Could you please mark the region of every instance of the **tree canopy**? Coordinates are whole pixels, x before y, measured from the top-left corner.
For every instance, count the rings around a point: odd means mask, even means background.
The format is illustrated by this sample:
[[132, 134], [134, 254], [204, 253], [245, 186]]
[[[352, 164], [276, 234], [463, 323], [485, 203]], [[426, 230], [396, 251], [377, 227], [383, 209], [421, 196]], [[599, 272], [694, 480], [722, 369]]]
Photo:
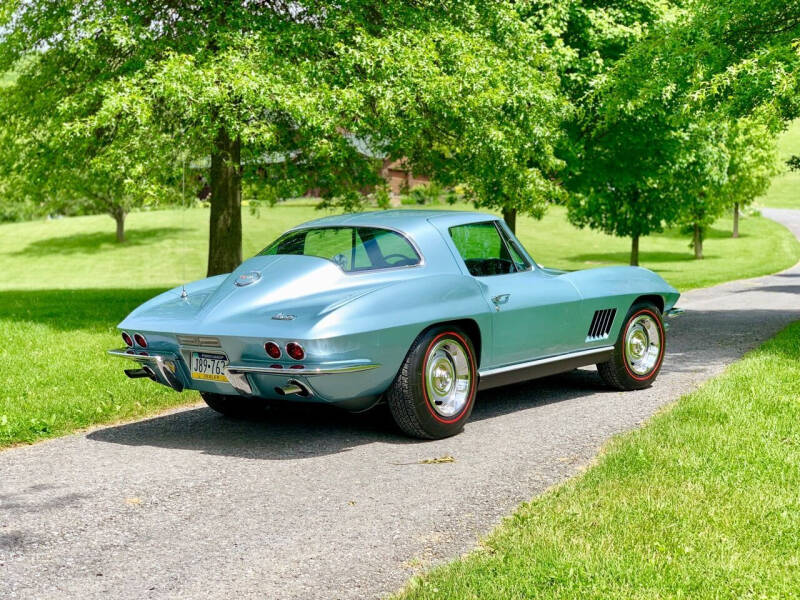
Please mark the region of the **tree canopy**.
[[[126, 0], [10, 0], [0, 8], [0, 72], [17, 71], [16, 84], [0, 88], [0, 175], [20, 194], [41, 194], [51, 202], [82, 203], [122, 218], [132, 207], [172, 196], [181, 163], [207, 157], [211, 207], [208, 274], [230, 271], [241, 262], [241, 193], [243, 181], [253, 180], [275, 198], [317, 188], [325, 200], [345, 204], [380, 182], [375, 156], [400, 159], [446, 185], [460, 184], [478, 205], [501, 209], [512, 225], [518, 209], [538, 217], [550, 202], [567, 202], [573, 222], [631, 238], [634, 255], [640, 238], [678, 220], [690, 208], [680, 170], [716, 173], [718, 145], [696, 136], [736, 123], [758, 123], [772, 136], [786, 120], [799, 114], [800, 5], [782, 0], [527, 0], [520, 2], [425, 0], [386, 3], [375, 0], [256, 0], [242, 4], [203, 0], [186, 5], [164, 0], [133, 3]], [[723, 179], [741, 181], [747, 197], [764, 182], [755, 165], [765, 153], [753, 151], [738, 167], [731, 161]], [[353, 139], [365, 141], [374, 152], [365, 152]]]
[[730, 148], [743, 140], [720, 138], [721, 132], [731, 130], [730, 123], [750, 124], [771, 136], [798, 113], [800, 55], [795, 41], [800, 33], [800, 6], [776, 0], [761, 4], [747, 0], [695, 0], [666, 7], [607, 72], [591, 78], [580, 107], [576, 152], [569, 164], [568, 179], [576, 193], [570, 200], [570, 217], [577, 225], [588, 225], [615, 235], [632, 237], [631, 263], [637, 263], [638, 238], [674, 223], [691, 223], [694, 227], [696, 252], [702, 240], [702, 230], [726, 203], [721, 195], [732, 191], [725, 183], [732, 177], [748, 188], [741, 190], [748, 198], [764, 179], [757, 173], [769, 168], [765, 151], [753, 151], [743, 160], [731, 159]]
[[[550, 49], [512, 3], [429, 0], [386, 3], [366, 0], [224, 3], [208, 0], [186, 5], [164, 2], [22, 0], [4, 4], [0, 24], [6, 31], [0, 42], [0, 71], [18, 67], [20, 84], [0, 107], [0, 118], [14, 121], [16, 131], [25, 131], [48, 148], [48, 153], [23, 153], [12, 166], [18, 177], [30, 177], [34, 160], [44, 165], [59, 153], [77, 161], [92, 157], [97, 173], [130, 172], [123, 159], [141, 150], [168, 162], [181, 156], [210, 157], [211, 212], [208, 274], [232, 270], [241, 260], [241, 185], [268, 156], [275, 190], [318, 188], [326, 199], [347, 196], [379, 181], [374, 158], [363, 155], [348, 136], [355, 133], [392, 157], [404, 157], [443, 182], [465, 183], [470, 194], [484, 205], [503, 206], [510, 203], [536, 215], [560, 190], [553, 177], [560, 164], [553, 153], [567, 105], [561, 98]], [[26, 105], [24, 99], [36, 89], [43, 90]], [[140, 147], [126, 155], [131, 142]]]

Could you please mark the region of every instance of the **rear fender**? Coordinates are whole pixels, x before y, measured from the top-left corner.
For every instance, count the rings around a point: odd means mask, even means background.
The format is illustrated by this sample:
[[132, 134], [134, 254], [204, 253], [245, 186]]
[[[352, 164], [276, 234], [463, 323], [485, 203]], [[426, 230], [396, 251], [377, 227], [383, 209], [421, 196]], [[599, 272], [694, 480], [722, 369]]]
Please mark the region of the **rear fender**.
[[322, 341], [347, 338], [359, 344], [364, 357], [384, 365], [390, 375], [387, 387], [396, 374], [412, 344], [423, 330], [438, 323], [467, 319], [476, 322], [483, 340], [491, 340], [491, 321], [487, 305], [478, 285], [472, 278], [461, 275], [440, 275], [403, 281], [375, 290], [327, 314], [311, 329], [309, 338]]

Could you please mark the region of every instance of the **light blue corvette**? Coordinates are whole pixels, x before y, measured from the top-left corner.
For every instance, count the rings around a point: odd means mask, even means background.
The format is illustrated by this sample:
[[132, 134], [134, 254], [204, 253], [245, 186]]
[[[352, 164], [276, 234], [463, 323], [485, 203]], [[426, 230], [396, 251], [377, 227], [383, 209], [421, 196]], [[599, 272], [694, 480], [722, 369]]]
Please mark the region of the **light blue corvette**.
[[126, 347], [109, 353], [139, 362], [138, 368], [125, 371], [130, 378], [147, 377], [176, 390], [197, 389], [212, 408], [226, 415], [243, 416], [278, 398], [329, 403], [357, 412], [386, 401], [398, 425], [406, 434], [422, 438], [442, 438], [459, 432], [470, 415], [477, 391], [597, 363], [602, 379], [616, 388], [630, 390], [649, 386], [659, 373], [665, 351], [665, 328], [661, 316], [676, 316], [679, 293], [651, 270], [633, 267], [610, 267], [566, 273], [537, 265], [500, 218], [486, 214], [454, 211], [393, 210], [322, 218], [294, 228], [231, 273], [202, 280], [165, 292], [137, 308], [119, 324]]

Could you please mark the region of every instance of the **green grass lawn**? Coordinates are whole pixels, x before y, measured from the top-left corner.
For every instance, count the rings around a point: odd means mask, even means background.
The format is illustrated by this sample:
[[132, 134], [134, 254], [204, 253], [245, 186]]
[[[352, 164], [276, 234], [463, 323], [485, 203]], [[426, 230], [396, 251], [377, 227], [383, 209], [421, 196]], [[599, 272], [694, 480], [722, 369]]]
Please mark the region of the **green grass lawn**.
[[796, 323], [673, 407], [652, 419], [645, 427], [614, 439], [590, 470], [521, 507], [480, 545], [479, 549], [460, 560], [412, 580], [400, 597], [406, 600], [430, 599], [634, 599], [689, 598], [695, 599], [800, 598], [800, 378], [800, 323]]
[[800, 209], [800, 171], [788, 172], [785, 162], [790, 156], [800, 155], [800, 119], [792, 123], [787, 131], [780, 136], [778, 143], [778, 156], [779, 166], [784, 172], [773, 179], [772, 184], [766, 195], [758, 200], [759, 204], [770, 207], [781, 208], [791, 208]]
[[[119, 246], [114, 240], [113, 221], [105, 215], [0, 225], [0, 363], [3, 367], [0, 391], [0, 447], [46, 438], [91, 425], [142, 416], [162, 408], [199, 400], [195, 393], [176, 394], [145, 380], [128, 381], [122, 373], [123, 363], [104, 354], [105, 349], [122, 345], [114, 327], [131, 309], [162, 290], [204, 276], [207, 252], [208, 209], [133, 213], [128, 220], [128, 243]], [[720, 221], [710, 233], [704, 261], [693, 261], [687, 238], [674, 231], [642, 240], [641, 264], [656, 270], [679, 289], [710, 285], [722, 281], [773, 272], [794, 264], [800, 257], [800, 246], [787, 230], [764, 218], [753, 217], [742, 220], [740, 240], [730, 239], [727, 220]], [[543, 221], [519, 219], [519, 235], [536, 259], [544, 265], [572, 269], [628, 262], [628, 242], [586, 230], [580, 231], [567, 224], [562, 208], [553, 208]], [[307, 205], [295, 203], [261, 211], [259, 215], [245, 214], [244, 256], [254, 255], [287, 228], [320, 215]]]
[[[120, 246], [114, 240], [112, 220], [104, 215], [0, 225], [0, 290], [73, 289], [169, 288], [186, 281], [204, 277], [207, 257], [208, 209], [136, 212], [128, 218], [128, 242]], [[694, 260], [687, 236], [675, 230], [641, 239], [640, 264], [662, 274], [668, 281], [681, 290], [703, 287], [727, 280], [757, 276], [789, 267], [800, 259], [800, 245], [786, 229], [767, 219], [755, 216], [741, 219], [740, 239], [730, 238], [730, 218], [720, 219], [709, 232], [703, 261]], [[580, 269], [612, 264], [628, 264], [630, 240], [608, 236], [588, 229], [578, 230], [567, 223], [563, 207], [552, 207], [541, 222], [526, 217], [518, 219], [518, 235], [538, 263], [551, 267]], [[325, 215], [307, 205], [290, 205], [262, 209], [258, 215], [244, 214], [244, 257], [252, 256], [289, 227]], [[462, 204], [458, 209], [472, 209]]]

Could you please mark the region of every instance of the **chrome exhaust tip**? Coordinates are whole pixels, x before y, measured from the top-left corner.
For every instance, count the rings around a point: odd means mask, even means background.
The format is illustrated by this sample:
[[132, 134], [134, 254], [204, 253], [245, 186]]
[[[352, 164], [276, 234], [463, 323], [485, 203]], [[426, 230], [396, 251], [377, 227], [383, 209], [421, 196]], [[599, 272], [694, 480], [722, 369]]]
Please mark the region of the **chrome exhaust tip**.
[[275, 391], [278, 395], [283, 396], [297, 395], [305, 397], [310, 395], [309, 390], [301, 383], [295, 380], [289, 380], [286, 385], [275, 387]]

